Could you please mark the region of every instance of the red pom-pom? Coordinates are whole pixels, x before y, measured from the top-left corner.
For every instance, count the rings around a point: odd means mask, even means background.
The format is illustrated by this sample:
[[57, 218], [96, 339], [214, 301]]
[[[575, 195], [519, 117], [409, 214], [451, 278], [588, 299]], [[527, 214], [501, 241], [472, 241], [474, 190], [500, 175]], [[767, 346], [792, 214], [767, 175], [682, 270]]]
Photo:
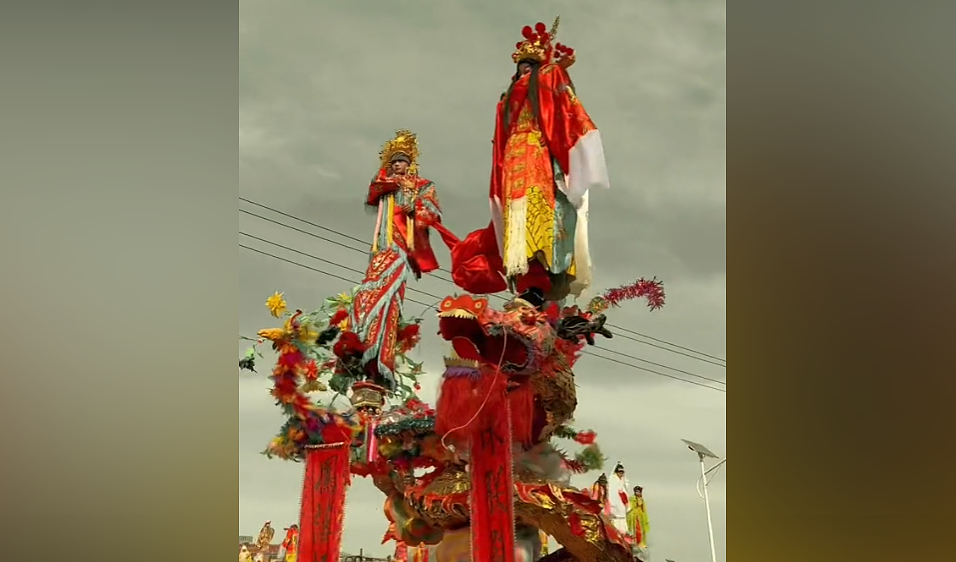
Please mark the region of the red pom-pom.
[[575, 436], [574, 440], [578, 443], [584, 445], [589, 445], [593, 444], [596, 440], [596, 433], [589, 430], [580, 432]]
[[353, 332], [343, 332], [336, 343], [333, 347], [333, 352], [338, 358], [346, 359], [352, 356], [357, 356], [363, 354], [366, 348], [358, 335]]
[[532, 28], [529, 26], [525, 26], [522, 30], [522, 35], [526, 38], [530, 38], [533, 32]]
[[329, 323], [330, 326], [336, 326], [348, 318], [349, 312], [343, 309], [338, 311], [330, 318]]
[[399, 350], [404, 353], [414, 348], [420, 340], [420, 327], [418, 323], [413, 323], [406, 326], [398, 331], [396, 344]]
[[547, 29], [546, 25], [542, 22], [538, 22], [535, 26], [535, 31], [539, 34], [544, 35], [542, 34], [546, 33]]
[[568, 48], [566, 49], [566, 53], [569, 57], [570, 56], [574, 55], [574, 51], [573, 48]]

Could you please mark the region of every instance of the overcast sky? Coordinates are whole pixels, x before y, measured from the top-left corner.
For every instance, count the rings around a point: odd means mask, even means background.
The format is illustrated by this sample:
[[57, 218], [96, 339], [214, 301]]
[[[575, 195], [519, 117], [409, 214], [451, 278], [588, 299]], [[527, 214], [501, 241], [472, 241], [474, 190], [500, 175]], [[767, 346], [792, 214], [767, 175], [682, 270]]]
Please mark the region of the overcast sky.
[[[422, 174], [436, 183], [448, 226], [461, 236], [489, 222], [487, 196], [494, 106], [514, 70], [510, 56], [522, 26], [562, 15], [559, 40], [577, 49], [578, 63], [570, 70], [580, 97], [604, 137], [612, 188], [591, 195], [591, 238], [596, 288], [610, 287], [646, 275], [664, 280], [668, 305], [653, 314], [637, 302], [612, 312], [610, 323], [718, 357], [725, 357], [725, 58], [726, 12], [723, 0], [606, 0], [586, 3], [567, 0], [401, 1], [240, 0], [240, 195], [362, 240], [370, 239], [375, 220], [361, 206], [368, 181], [377, 169], [377, 150], [400, 127], [419, 133]], [[655, 561], [699, 562], [709, 558], [704, 504], [693, 489], [700, 469], [680, 438], [702, 442], [722, 456], [726, 453], [726, 394], [593, 357], [584, 357], [576, 367], [579, 397], [576, 427], [595, 429], [611, 463], [623, 460], [631, 483], [644, 486], [651, 522], [651, 547]], [[283, 422], [268, 393], [267, 363], [258, 375], [239, 375], [239, 534], [255, 534], [267, 518], [279, 529], [296, 521], [303, 466], [258, 455]], [[272, 291], [284, 291], [291, 306], [313, 310], [325, 296], [352, 288], [347, 282], [238, 248], [243, 273], [239, 280], [239, 332], [247, 336], [273, 324], [263, 304]], [[344, 549], [383, 555], [392, 549], [378, 544], [386, 528], [381, 495], [369, 481], [357, 480], [349, 493]], [[362, 271], [367, 261], [362, 253], [240, 213], [240, 231]], [[725, 368], [620, 337], [600, 343], [598, 354], [698, 382], [691, 376], [616, 355], [612, 350], [712, 379], [725, 380]], [[424, 399], [433, 402], [445, 346], [433, 335], [437, 325], [429, 311], [419, 354], [430, 374], [423, 382]], [[710, 485], [718, 558], [725, 559], [725, 469]], [[239, 242], [357, 282], [357, 274], [241, 235]], [[369, 246], [239, 202], [241, 208], [365, 251]], [[440, 298], [455, 291], [448, 283], [431, 277], [412, 287]], [[436, 299], [410, 292], [409, 297], [431, 306]], [[575, 479], [577, 485], [590, 485], [597, 473]], [[438, 258], [446, 268], [449, 254], [441, 245]], [[427, 307], [409, 303], [412, 314]]]

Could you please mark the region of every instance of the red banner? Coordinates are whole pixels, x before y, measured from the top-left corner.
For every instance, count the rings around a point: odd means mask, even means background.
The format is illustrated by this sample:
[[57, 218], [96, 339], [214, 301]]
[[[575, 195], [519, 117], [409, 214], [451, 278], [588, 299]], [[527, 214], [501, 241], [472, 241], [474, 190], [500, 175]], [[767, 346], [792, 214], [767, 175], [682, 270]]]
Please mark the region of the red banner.
[[504, 405], [503, 412], [484, 411], [480, 420], [484, 427], [472, 440], [469, 466], [471, 481], [471, 506], [472, 560], [484, 562], [515, 562], [514, 505], [514, 487], [512, 473], [513, 459], [509, 405], [503, 399]]
[[344, 519], [346, 494], [350, 481], [348, 442], [327, 445], [319, 445], [309, 451], [306, 462], [306, 469], [303, 487], [300, 520], [300, 530], [297, 562], [339, 562]]

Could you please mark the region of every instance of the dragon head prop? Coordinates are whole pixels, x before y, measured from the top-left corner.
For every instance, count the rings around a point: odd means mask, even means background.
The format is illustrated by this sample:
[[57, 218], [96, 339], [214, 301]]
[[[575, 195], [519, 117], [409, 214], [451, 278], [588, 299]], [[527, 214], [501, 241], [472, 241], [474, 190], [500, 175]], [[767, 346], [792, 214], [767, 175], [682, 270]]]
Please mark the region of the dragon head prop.
[[486, 298], [463, 295], [444, 298], [439, 309], [439, 334], [453, 345], [453, 356], [446, 358], [436, 417], [436, 431], [454, 445], [463, 446], [485, 428], [482, 421], [491, 421], [495, 414], [507, 411], [514, 440], [527, 448], [548, 438], [553, 430], [571, 418], [577, 403], [573, 376], [571, 369], [585, 343], [593, 343], [594, 332], [610, 336], [604, 325], [604, 317], [573, 308], [561, 309], [555, 305], [542, 309], [541, 305], [520, 297], [507, 301], [500, 311], [492, 308]]
[[504, 310], [499, 311], [490, 307], [487, 299], [464, 295], [444, 298], [439, 310], [439, 334], [451, 344], [458, 358], [488, 366], [493, 366], [510, 376], [528, 375], [539, 369], [554, 347], [556, 332], [547, 315], [523, 299], [515, 299], [506, 304]]

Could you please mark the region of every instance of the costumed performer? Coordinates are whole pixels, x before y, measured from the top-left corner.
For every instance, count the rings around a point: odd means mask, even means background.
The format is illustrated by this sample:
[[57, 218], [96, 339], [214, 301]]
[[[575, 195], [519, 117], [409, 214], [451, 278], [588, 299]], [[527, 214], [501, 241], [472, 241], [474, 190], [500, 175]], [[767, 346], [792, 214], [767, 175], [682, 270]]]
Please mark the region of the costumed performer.
[[628, 489], [629, 485], [625, 476], [625, 470], [623, 464], [619, 461], [615, 467], [613, 475], [608, 480], [608, 502], [611, 520], [616, 529], [623, 534], [627, 534], [628, 529], [627, 524], [627, 513], [629, 505]]
[[610, 516], [610, 506], [608, 502], [608, 479], [606, 473], [602, 473], [592, 486], [590, 493], [592, 499], [598, 502], [601, 505], [603, 514]]
[[268, 548], [274, 536], [275, 531], [271, 526], [271, 520], [267, 520], [264, 524], [259, 533], [255, 545], [257, 550], [263, 550]]
[[281, 545], [278, 560], [282, 562], [296, 562], [299, 531], [297, 523], [290, 526], [291, 527], [286, 528], [286, 535]]
[[412, 560], [409, 562], [429, 562], [429, 551], [427, 547], [423, 544], [420, 545], [412, 549]]
[[[474, 242], [481, 238], [484, 254], [497, 254], [504, 275], [514, 292], [521, 293], [532, 287], [540, 289], [549, 301], [560, 301], [570, 294], [578, 296], [591, 284], [591, 267], [587, 235], [589, 189], [596, 186], [609, 187], [602, 140], [599, 132], [577, 97], [567, 70], [575, 61], [574, 50], [554, 41], [559, 23], [557, 18], [550, 31], [540, 21], [534, 28], [526, 26], [511, 58], [517, 67], [510, 86], [497, 104], [490, 189], [493, 237], [477, 231], [469, 237]], [[452, 263], [456, 273], [460, 268], [457, 263]], [[464, 288], [472, 292], [491, 292]]]
[[650, 525], [645, 502], [642, 493], [643, 488], [640, 486], [634, 486], [634, 494], [630, 500], [629, 510], [627, 516], [628, 530], [631, 535], [634, 536], [640, 548], [646, 548], [647, 544], [647, 540]]
[[239, 562], [252, 562], [253, 558], [252, 559], [252, 554], [249, 549], [247, 544], [242, 544], [240, 548], [239, 555]]
[[436, 270], [439, 266], [429, 240], [429, 228], [440, 224], [441, 212], [434, 184], [418, 174], [419, 149], [416, 134], [404, 129], [396, 132], [396, 136], [385, 143], [380, 153], [380, 169], [369, 187], [365, 205], [378, 210], [369, 264], [363, 281], [353, 299], [350, 320], [351, 329], [365, 344], [363, 363], [371, 381], [389, 390], [394, 389], [394, 376], [397, 332], [402, 311], [408, 278], [420, 279], [423, 274]]

